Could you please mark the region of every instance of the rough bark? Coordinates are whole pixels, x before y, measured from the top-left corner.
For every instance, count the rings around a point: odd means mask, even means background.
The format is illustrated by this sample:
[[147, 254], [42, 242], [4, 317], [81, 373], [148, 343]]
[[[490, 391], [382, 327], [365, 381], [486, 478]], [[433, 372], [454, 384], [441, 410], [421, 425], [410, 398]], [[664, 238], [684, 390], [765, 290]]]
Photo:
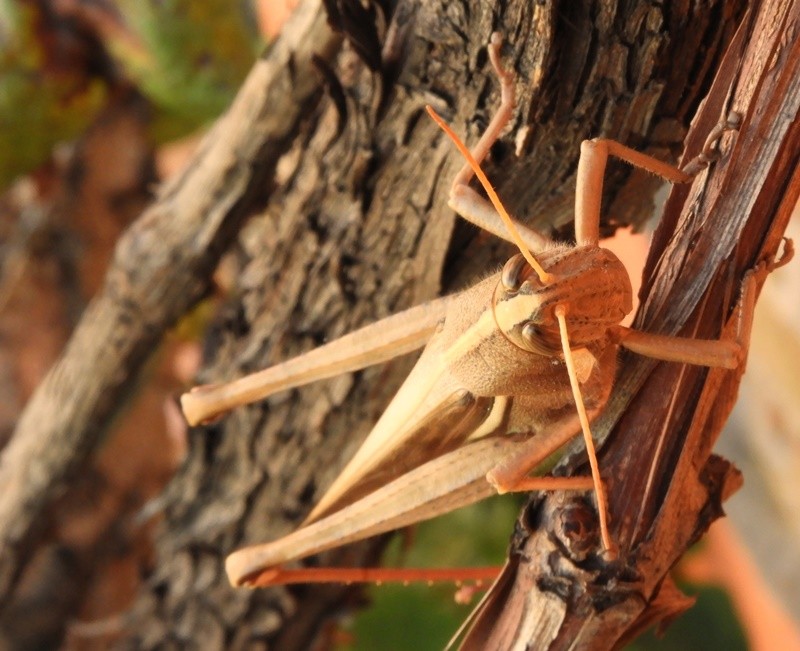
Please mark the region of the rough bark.
[[[512, 547], [511, 560], [465, 644], [467, 649], [502, 648], [615, 648], [652, 623], [669, 621], [694, 602], [677, 591], [667, 572], [722, 512], [721, 502], [742, 483], [737, 469], [710, 452], [735, 402], [743, 368], [731, 371], [652, 362], [626, 354], [611, 400], [593, 431], [597, 437], [608, 437], [601, 456], [601, 471], [609, 486], [613, 536], [622, 549], [619, 558], [610, 563], [586, 552], [598, 533], [584, 503], [561, 495], [534, 501], [522, 519]], [[800, 90], [797, 41], [793, 37], [800, 18], [800, 2], [755, 3], [720, 68], [718, 77], [687, 138], [687, 157], [696, 152], [718, 117], [733, 108], [744, 116], [739, 132], [728, 140], [723, 158], [691, 190], [673, 191], [651, 248], [636, 326], [643, 330], [705, 338], [733, 335], [736, 325], [730, 317], [746, 272], [779, 256], [781, 238], [800, 193], [798, 162]], [[767, 275], [757, 273], [759, 288]]]
[[[444, 203], [451, 177], [461, 162], [421, 110], [431, 102], [472, 143], [481, 132], [497, 101], [497, 84], [490, 71], [484, 46], [493, 29], [505, 35], [504, 61], [518, 74], [519, 106], [511, 132], [494, 150], [488, 169], [510, 209], [520, 218], [549, 231], [569, 223], [579, 141], [602, 134], [668, 158], [680, 142], [741, 14], [742, 2], [654, 5], [644, 2], [505, 2], [491, 7], [483, 1], [362, 4], [343, 0], [328, 7], [348, 38], [345, 45], [325, 26], [322, 6], [309, 0], [250, 76], [234, 106], [210, 134], [194, 165], [160, 197], [121, 242], [103, 292], [86, 313], [64, 356], [27, 407], [0, 465], [0, 595], [9, 590], [25, 558], [24, 550], [36, 518], [63, 482], [78, 470], [162, 332], [208, 290], [212, 270], [260, 199], [269, 198], [265, 212], [249, 222], [237, 241], [235, 259], [240, 271], [235, 291], [209, 338], [203, 381], [227, 379], [300, 352], [355, 327], [463, 284], [506, 254], [456, 221]], [[266, 639], [275, 648], [308, 648], [324, 623], [357, 593], [350, 589], [232, 592], [222, 573], [222, 558], [236, 546], [275, 537], [293, 528], [358, 444], [409, 367], [406, 359], [373, 369], [238, 411], [216, 425], [193, 431], [189, 459], [163, 500], [166, 519], [157, 546], [157, 563], [136, 604], [122, 643], [140, 648], [196, 643], [206, 648], [241, 646]], [[616, 167], [609, 176], [608, 230], [620, 223], [642, 223], [653, 180]], [[375, 543], [333, 554], [328, 560], [341, 565], [375, 557]], [[645, 200], [630, 200], [635, 188]], [[323, 79], [328, 95], [319, 99]]]
[[129, 229], [119, 243], [103, 289], [86, 310], [64, 353], [29, 401], [0, 460], [0, 600], [9, 593], [31, 548], [27, 543], [44, 507], [54, 498], [85, 461], [123, 401], [150, 352], [167, 329], [209, 290], [210, 274], [259, 196], [263, 196], [278, 160], [319, 89], [317, 78], [310, 73], [311, 57], [328, 56], [339, 41], [325, 27], [323, 17], [313, 16], [294, 36], [314, 41], [276, 48], [272, 56], [254, 68], [239, 99], [209, 137], [197, 161], [180, 179], [161, 190], [158, 201]]

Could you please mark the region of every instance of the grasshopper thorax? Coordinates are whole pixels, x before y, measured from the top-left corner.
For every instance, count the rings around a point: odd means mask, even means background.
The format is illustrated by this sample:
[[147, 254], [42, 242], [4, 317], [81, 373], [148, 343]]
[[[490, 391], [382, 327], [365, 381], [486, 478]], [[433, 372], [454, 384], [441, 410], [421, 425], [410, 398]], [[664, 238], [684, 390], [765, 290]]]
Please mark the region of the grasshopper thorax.
[[524, 350], [547, 356], [559, 354], [562, 349], [558, 324], [554, 311], [557, 305], [565, 305], [567, 312], [566, 316], [572, 347], [582, 347], [603, 339], [608, 328], [619, 323], [632, 309], [632, 291], [628, 273], [617, 257], [609, 250], [593, 245], [574, 247], [563, 245], [539, 253], [538, 257], [546, 271], [554, 275], [551, 282], [543, 284], [520, 253], [510, 258], [504, 267], [494, 295], [493, 307], [496, 323], [505, 336], [513, 343]]

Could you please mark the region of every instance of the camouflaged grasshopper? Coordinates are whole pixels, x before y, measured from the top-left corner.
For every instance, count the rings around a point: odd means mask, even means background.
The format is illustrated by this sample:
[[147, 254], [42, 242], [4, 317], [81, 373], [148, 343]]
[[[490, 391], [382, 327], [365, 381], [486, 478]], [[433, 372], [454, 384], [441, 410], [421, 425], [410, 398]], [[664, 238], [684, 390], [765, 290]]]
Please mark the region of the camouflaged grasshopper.
[[[720, 124], [708, 138], [704, 152], [682, 170], [603, 138], [583, 142], [578, 168], [575, 209], [576, 244], [558, 243], [510, 219], [479, 165], [512, 116], [515, 104], [513, 77], [500, 66], [500, 35], [494, 34], [489, 45], [490, 60], [503, 88], [500, 108], [471, 153], [429, 107], [429, 113], [454, 141], [468, 161], [453, 181], [449, 205], [465, 219], [517, 245], [521, 252], [508, 260], [501, 272], [466, 290], [401, 312], [286, 362], [227, 384], [199, 387], [181, 397], [188, 423], [196, 425], [235, 407], [281, 391], [376, 364], [425, 346], [420, 359], [361, 447], [297, 531], [279, 540], [239, 550], [228, 557], [226, 567], [231, 584], [252, 586], [304, 581], [371, 579], [357, 570], [327, 573], [324, 569], [289, 570], [282, 565], [334, 547], [421, 521], [500, 492], [555, 489], [595, 490], [603, 549], [612, 556], [615, 548], [608, 530], [606, 501], [590, 430], [591, 419], [601, 410], [611, 391], [619, 346], [656, 359], [734, 369], [744, 361], [756, 294], [745, 286], [737, 308], [738, 326], [736, 340], [698, 340], [649, 334], [618, 325], [633, 307], [628, 273], [614, 254], [598, 245], [603, 176], [609, 154], [675, 183], [686, 183], [713, 158], [717, 139], [733, 124]], [[535, 477], [546, 460], [581, 431], [591, 467], [591, 477]], [[488, 202], [468, 185], [476, 175], [488, 196]]]

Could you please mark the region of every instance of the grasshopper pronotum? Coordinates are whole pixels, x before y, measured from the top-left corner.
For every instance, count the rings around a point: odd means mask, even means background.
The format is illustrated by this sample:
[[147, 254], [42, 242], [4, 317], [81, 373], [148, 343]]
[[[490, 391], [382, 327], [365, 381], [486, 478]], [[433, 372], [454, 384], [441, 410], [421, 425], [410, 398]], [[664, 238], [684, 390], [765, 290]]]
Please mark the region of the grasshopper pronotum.
[[[619, 345], [655, 359], [735, 369], [745, 358], [755, 296], [746, 280], [737, 309], [738, 328], [735, 340], [699, 340], [652, 335], [617, 325], [631, 309], [631, 287], [627, 272], [614, 254], [599, 246], [600, 199], [607, 157], [614, 156], [674, 183], [685, 183], [710, 159], [724, 124], [710, 135], [703, 155], [681, 170], [606, 139], [584, 141], [578, 166], [575, 211], [576, 245], [558, 243], [511, 220], [479, 166], [512, 115], [515, 103], [513, 78], [499, 63], [500, 36], [494, 34], [489, 46], [490, 60], [501, 82], [502, 104], [471, 153], [429, 108], [429, 112], [455, 142], [468, 161], [453, 181], [449, 205], [465, 219], [517, 245], [521, 252], [510, 259], [501, 272], [464, 291], [401, 312], [284, 363], [224, 385], [201, 387], [182, 396], [183, 411], [191, 425], [203, 422], [234, 407], [280, 391], [362, 368], [425, 347], [420, 359], [363, 444], [298, 531], [276, 541], [243, 549], [229, 556], [225, 566], [233, 585], [261, 585], [299, 580], [295, 573], [282, 569], [284, 563], [429, 518], [499, 492], [562, 489], [595, 489], [603, 548], [612, 555], [615, 547], [608, 530], [604, 491], [592, 443], [590, 420], [603, 406], [611, 390]], [[584, 437], [593, 477], [529, 477], [552, 454], [581, 431]], [[475, 174], [491, 199], [486, 201], [468, 185]], [[311, 569], [299, 579], [311, 582], [325, 577]]]

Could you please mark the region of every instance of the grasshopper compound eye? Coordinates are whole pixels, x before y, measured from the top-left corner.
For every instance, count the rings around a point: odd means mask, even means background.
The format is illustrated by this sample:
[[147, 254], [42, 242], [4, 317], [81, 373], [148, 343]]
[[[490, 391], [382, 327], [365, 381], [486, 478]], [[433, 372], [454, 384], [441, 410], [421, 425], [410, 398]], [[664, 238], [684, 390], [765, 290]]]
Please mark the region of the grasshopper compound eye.
[[526, 281], [535, 276], [535, 273], [523, 255], [521, 253], [513, 256], [506, 262], [501, 273], [501, 284], [505, 291], [510, 294], [518, 292]]

